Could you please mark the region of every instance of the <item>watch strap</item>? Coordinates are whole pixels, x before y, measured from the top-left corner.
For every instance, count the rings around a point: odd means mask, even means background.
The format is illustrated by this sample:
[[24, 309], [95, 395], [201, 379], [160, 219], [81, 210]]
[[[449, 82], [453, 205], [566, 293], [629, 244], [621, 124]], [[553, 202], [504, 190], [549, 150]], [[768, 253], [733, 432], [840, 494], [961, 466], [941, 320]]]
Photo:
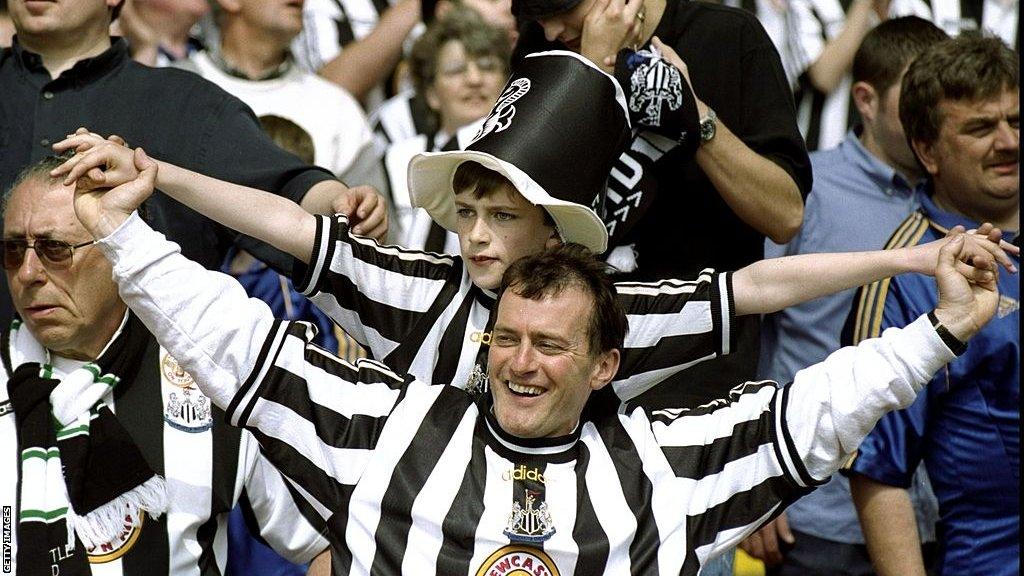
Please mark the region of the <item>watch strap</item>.
[[945, 345], [957, 356], [963, 355], [967, 348], [967, 343], [963, 342], [949, 331], [941, 322], [933, 312], [926, 314], [936, 332]]

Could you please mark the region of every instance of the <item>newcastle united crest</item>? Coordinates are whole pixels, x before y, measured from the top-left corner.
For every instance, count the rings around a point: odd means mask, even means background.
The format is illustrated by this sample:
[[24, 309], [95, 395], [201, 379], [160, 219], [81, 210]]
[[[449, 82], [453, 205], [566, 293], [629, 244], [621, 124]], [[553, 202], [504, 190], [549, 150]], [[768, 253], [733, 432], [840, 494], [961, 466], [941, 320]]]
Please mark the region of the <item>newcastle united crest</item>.
[[513, 542], [536, 543], [542, 542], [548, 539], [556, 532], [551, 515], [545, 501], [535, 507], [536, 493], [527, 490], [524, 507], [518, 501], [514, 502], [504, 534]]
[[211, 410], [211, 401], [196, 386], [192, 376], [182, 369], [175, 359], [168, 354], [164, 354], [161, 361], [161, 376], [165, 407], [164, 414], [164, 419], [167, 424], [176, 429], [184, 432], [195, 433], [203, 432], [211, 428], [213, 420]]

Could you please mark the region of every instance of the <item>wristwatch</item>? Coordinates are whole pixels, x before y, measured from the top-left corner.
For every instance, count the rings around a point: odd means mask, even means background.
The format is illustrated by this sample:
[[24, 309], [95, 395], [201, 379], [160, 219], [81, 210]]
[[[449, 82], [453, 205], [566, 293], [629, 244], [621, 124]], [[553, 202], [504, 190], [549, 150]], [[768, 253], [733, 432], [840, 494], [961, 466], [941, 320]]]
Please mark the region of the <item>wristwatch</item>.
[[699, 124], [700, 139], [702, 144], [707, 142], [714, 138], [716, 132], [717, 116], [713, 109], [708, 107], [706, 117], [700, 119]]
[[939, 337], [955, 356], [960, 356], [967, 350], [967, 343], [963, 342], [949, 331], [941, 322], [932, 311], [927, 314], [928, 318]]

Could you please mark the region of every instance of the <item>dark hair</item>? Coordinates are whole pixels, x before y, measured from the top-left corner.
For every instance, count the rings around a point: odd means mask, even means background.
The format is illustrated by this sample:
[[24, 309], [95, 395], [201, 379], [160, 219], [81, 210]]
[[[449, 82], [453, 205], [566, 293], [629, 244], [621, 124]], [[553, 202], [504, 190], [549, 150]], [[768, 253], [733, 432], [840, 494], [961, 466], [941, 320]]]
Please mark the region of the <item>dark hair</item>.
[[[504, 64], [506, 74], [509, 66], [511, 49], [505, 32], [487, 23], [476, 11], [464, 6], [454, 6], [444, 17], [432, 22], [414, 44], [409, 55], [410, 71], [414, 87], [419, 97], [425, 97], [426, 91], [436, 81], [438, 62], [441, 49], [450, 41], [457, 41], [461, 43], [468, 57], [475, 58], [486, 56], [495, 56]], [[433, 121], [438, 122], [436, 116]]]
[[16, 189], [27, 181], [34, 180], [51, 181], [50, 171], [60, 166], [74, 155], [74, 149], [59, 155], [54, 155], [48, 156], [39, 161], [24, 168], [15, 178], [9, 188], [4, 191], [0, 204], [0, 222], [5, 216], [7, 207], [11, 196]]
[[509, 290], [521, 297], [534, 300], [559, 294], [573, 287], [579, 288], [592, 298], [591, 314], [588, 324], [588, 342], [591, 353], [596, 354], [622, 348], [628, 325], [625, 313], [618, 298], [606, 264], [596, 259], [590, 250], [579, 244], [569, 243], [521, 258], [512, 264], [505, 272], [498, 290], [498, 306], [505, 291]]
[[1019, 56], [998, 38], [972, 33], [965, 33], [960, 36], [937, 44], [925, 50], [909, 67], [902, 83], [899, 110], [899, 116], [909, 142], [934, 143], [938, 138], [943, 120], [938, 106], [942, 100], [971, 101], [999, 97], [1004, 91], [1019, 89]]
[[[506, 185], [516, 189], [514, 184], [503, 175], [474, 161], [465, 161], [458, 166], [453, 176], [453, 183], [452, 188], [455, 193], [472, 190], [476, 199], [480, 199], [493, 193], [500, 188]], [[549, 212], [541, 207], [543, 212], [545, 224], [552, 227], [557, 226]]]
[[907, 16], [888, 20], [878, 25], [865, 36], [854, 57], [852, 68], [852, 82], [867, 82], [880, 94], [896, 84], [904, 70], [922, 51], [931, 46], [949, 38], [947, 34], [929, 21], [916, 16]]
[[315, 147], [311, 135], [293, 121], [276, 115], [263, 115], [258, 118], [264, 132], [281, 148], [298, 156], [303, 163], [311, 165], [315, 163]]

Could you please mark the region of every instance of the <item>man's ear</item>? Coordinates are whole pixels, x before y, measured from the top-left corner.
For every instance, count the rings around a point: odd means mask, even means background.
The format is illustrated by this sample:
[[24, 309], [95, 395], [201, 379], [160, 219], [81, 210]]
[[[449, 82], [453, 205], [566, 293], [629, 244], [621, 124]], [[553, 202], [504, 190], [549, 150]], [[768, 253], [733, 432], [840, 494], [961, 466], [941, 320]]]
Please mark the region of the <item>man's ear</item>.
[[935, 176], [938, 172], [938, 162], [936, 161], [935, 148], [937, 142], [928, 144], [918, 140], [914, 140], [910, 142], [913, 151], [922, 165], [930, 176]]
[[241, 8], [240, 4], [238, 0], [215, 0], [220, 6], [224, 12], [231, 13], [233, 14], [239, 12]]
[[545, 249], [549, 249], [558, 247], [564, 244], [563, 243], [556, 226], [551, 226], [551, 234], [546, 241], [545, 245]]
[[453, 9], [454, 5], [450, 0], [438, 0], [435, 6], [434, 13], [434, 20], [441, 20]]
[[879, 106], [879, 96], [874, 87], [866, 82], [860, 81], [853, 84], [851, 88], [851, 93], [854, 104], [861, 117], [873, 123], [876, 120]]
[[620, 351], [616, 348], [599, 355], [598, 359], [593, 371], [591, 379], [591, 386], [592, 390], [596, 391], [607, 385], [615, 376], [618, 370], [620, 362]]

